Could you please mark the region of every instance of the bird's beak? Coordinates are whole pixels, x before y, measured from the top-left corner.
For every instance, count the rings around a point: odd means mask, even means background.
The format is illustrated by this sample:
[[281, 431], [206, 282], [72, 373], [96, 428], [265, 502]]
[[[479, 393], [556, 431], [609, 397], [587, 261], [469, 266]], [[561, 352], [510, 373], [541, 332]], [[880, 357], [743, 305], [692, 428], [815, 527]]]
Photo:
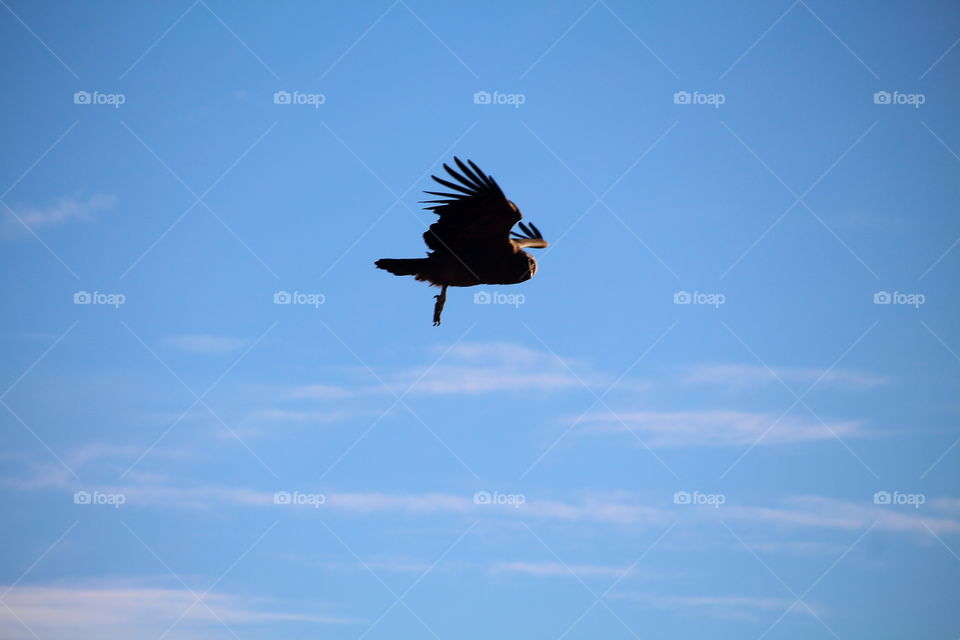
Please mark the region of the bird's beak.
[[548, 245], [547, 241], [543, 239], [542, 232], [532, 223], [526, 224], [523, 222], [519, 222], [519, 226], [525, 235], [515, 232], [510, 233], [515, 237], [514, 241], [522, 248], [546, 248]]

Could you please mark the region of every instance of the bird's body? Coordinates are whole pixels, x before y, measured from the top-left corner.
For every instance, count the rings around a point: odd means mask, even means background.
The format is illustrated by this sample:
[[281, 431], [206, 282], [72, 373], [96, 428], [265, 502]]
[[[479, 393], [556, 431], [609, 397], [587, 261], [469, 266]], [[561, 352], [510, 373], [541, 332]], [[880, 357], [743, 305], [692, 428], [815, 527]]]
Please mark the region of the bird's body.
[[[435, 205], [428, 208], [440, 216], [422, 236], [431, 250], [426, 258], [410, 259], [382, 259], [375, 262], [376, 266], [396, 275], [410, 276], [442, 288], [435, 307], [434, 324], [439, 324], [447, 286], [467, 287], [483, 284], [508, 285], [527, 281], [536, 273], [537, 265], [535, 258], [522, 249], [527, 247], [542, 248], [548, 245], [536, 227], [520, 222], [522, 216], [517, 206], [506, 198], [492, 177], [486, 175], [470, 160], [468, 166], [454, 158], [462, 174], [445, 165], [445, 169], [459, 184], [432, 176], [437, 182], [460, 193], [426, 192], [449, 199], [428, 201]], [[525, 235], [510, 231], [518, 222]]]
[[510, 251], [490, 252], [462, 252], [452, 256], [439, 256], [435, 254], [429, 258], [411, 259], [380, 259], [375, 265], [396, 275], [413, 275], [416, 280], [428, 282], [436, 286], [446, 286], [467, 287], [482, 284], [516, 284], [530, 279], [536, 272], [537, 264], [533, 256], [517, 247], [511, 247]]

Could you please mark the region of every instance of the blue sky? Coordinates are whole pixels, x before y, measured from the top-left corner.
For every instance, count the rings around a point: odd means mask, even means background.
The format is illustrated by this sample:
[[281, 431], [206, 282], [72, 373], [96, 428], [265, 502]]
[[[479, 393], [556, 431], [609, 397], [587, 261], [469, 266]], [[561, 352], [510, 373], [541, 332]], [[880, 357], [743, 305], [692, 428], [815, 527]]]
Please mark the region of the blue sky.
[[[960, 9], [949, 4], [783, 2], [762, 4], [578, 2], [158, 3], [4, 2], [0, 22], [4, 50], [0, 230], [2, 250], [0, 522], [0, 635], [6, 638], [700, 638], [956, 637], [960, 632], [960, 507], [958, 267]], [[432, 289], [373, 269], [375, 258], [422, 256], [421, 233], [432, 218], [415, 201], [453, 154], [478, 162], [550, 240], [536, 277], [523, 285], [451, 289], [441, 328], [431, 327]]]

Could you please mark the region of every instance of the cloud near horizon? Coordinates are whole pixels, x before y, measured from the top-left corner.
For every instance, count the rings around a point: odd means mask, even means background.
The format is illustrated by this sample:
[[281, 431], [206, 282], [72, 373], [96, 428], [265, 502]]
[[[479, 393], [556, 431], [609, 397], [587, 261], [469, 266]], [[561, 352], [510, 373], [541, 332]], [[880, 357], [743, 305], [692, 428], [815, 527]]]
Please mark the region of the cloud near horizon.
[[173, 628], [175, 637], [209, 637], [210, 632], [236, 626], [291, 622], [325, 624], [348, 624], [356, 621], [344, 618], [283, 610], [276, 602], [262, 598], [220, 593], [208, 593], [201, 602], [193, 606], [202, 589], [195, 595], [185, 588], [168, 588], [80, 583], [74, 584], [0, 586], [7, 606], [0, 608], [0, 636], [13, 640], [25, 640], [37, 637], [54, 637], [64, 640], [126, 640], [130, 638], [159, 637], [183, 615]]

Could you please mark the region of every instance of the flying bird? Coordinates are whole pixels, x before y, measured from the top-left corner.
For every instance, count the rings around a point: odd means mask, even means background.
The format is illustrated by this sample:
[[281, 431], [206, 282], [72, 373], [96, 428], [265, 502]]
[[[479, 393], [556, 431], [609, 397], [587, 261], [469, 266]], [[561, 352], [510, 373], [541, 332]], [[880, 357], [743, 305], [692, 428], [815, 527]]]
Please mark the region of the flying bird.
[[[469, 159], [466, 164], [454, 157], [459, 173], [446, 164], [442, 166], [456, 182], [433, 176], [435, 181], [454, 193], [428, 191], [424, 192], [444, 199], [421, 201], [440, 218], [422, 235], [429, 250], [426, 258], [400, 259], [385, 258], [375, 261], [376, 266], [398, 276], [411, 276], [441, 288], [440, 294], [436, 295], [433, 318], [434, 326], [439, 326], [448, 286], [465, 287], [486, 284], [510, 285], [526, 281], [536, 273], [538, 263], [524, 248], [544, 248], [549, 245], [535, 225], [521, 222], [522, 216], [516, 204], [507, 199], [492, 177], [484, 173]], [[522, 234], [511, 230], [518, 223]]]

